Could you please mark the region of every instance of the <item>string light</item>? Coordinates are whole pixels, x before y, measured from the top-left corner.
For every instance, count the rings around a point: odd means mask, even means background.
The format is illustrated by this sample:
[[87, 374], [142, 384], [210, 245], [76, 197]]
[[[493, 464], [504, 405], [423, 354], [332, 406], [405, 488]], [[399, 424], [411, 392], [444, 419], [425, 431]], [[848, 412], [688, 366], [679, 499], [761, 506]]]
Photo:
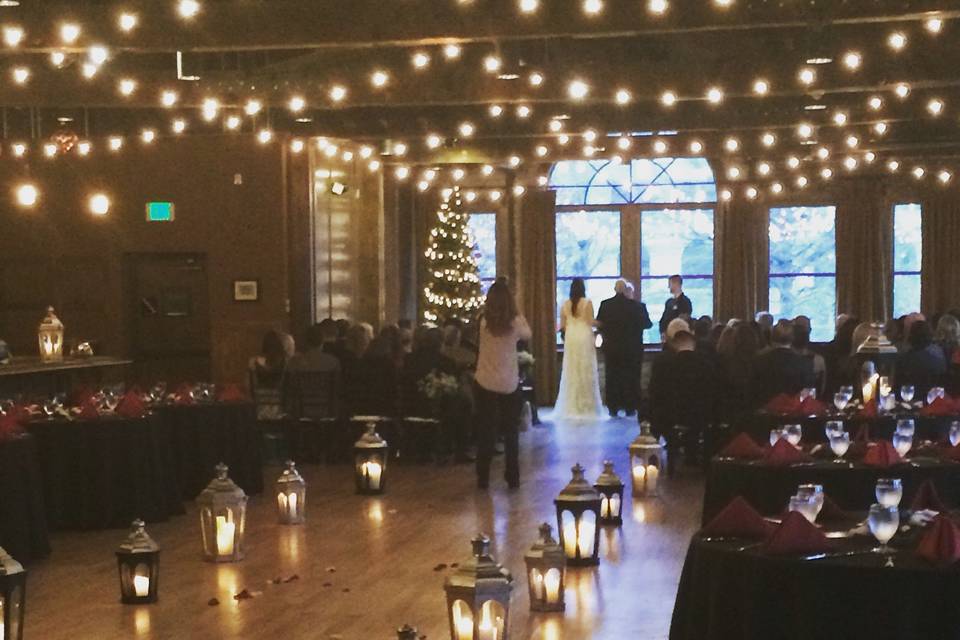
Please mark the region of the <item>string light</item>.
[[376, 88], [383, 88], [388, 84], [389, 80], [389, 75], [385, 71], [381, 70], [377, 70], [372, 73], [371, 77], [371, 81], [372, 85]]
[[849, 171], [854, 171], [858, 167], [858, 163], [855, 157], [849, 156], [844, 159], [844, 167]]
[[462, 50], [460, 46], [454, 43], [450, 43], [445, 46], [443, 50], [445, 57], [449, 60], [453, 60], [457, 59], [461, 56]]
[[777, 182], [772, 183], [770, 188], [772, 193], [779, 195], [783, 192], [784, 188], [781, 182]]
[[707, 98], [710, 103], [715, 105], [719, 104], [723, 101], [724, 95], [723, 91], [718, 87], [710, 87], [707, 92]]
[[375, 159], [368, 162], [368, 169], [370, 172], [374, 172], [378, 171], [381, 167], [381, 162]]
[[872, 96], [868, 101], [868, 105], [870, 109], [875, 111], [880, 110], [883, 106], [883, 99], [878, 96]]
[[521, 119], [525, 119], [529, 118], [532, 113], [532, 109], [527, 105], [521, 105], [517, 107], [516, 112], [517, 116]]
[[161, 96], [160, 100], [163, 107], [170, 108], [174, 106], [179, 100], [179, 96], [177, 92], [170, 90], [165, 90], [161, 92]]
[[411, 62], [415, 69], [424, 69], [428, 67], [430, 63], [430, 56], [424, 52], [420, 51], [414, 53], [411, 58]]
[[74, 44], [80, 36], [81, 30], [77, 24], [73, 23], [65, 23], [60, 26], [59, 34], [61, 41], [65, 44], [70, 45]]
[[22, 41], [24, 37], [24, 30], [18, 26], [5, 26], [2, 31], [4, 44], [11, 48], [16, 48]]
[[602, 0], [584, 0], [582, 5], [584, 13], [589, 16], [593, 16], [597, 15], [603, 11], [603, 4]]
[[836, 125], [841, 126], [845, 125], [847, 123], [848, 117], [847, 113], [842, 111], [837, 111], [833, 116], [833, 120]]
[[469, 138], [473, 136], [475, 132], [475, 126], [470, 122], [464, 122], [459, 125], [458, 130], [461, 136], [465, 138]]
[[188, 20], [194, 18], [199, 13], [201, 6], [198, 0], [179, 0], [177, 7], [177, 11], [181, 18], [188, 19]]
[[653, 145], [654, 152], [659, 155], [664, 155], [668, 149], [668, 145], [662, 140], [656, 140]]
[[494, 167], [491, 165], [487, 164], [482, 167], [481, 172], [483, 176], [487, 177], [491, 176], [494, 172]]
[[257, 135], [258, 142], [262, 144], [268, 144], [273, 138], [273, 132], [269, 129], [261, 129]]
[[813, 128], [811, 124], [806, 123], [802, 123], [798, 125], [797, 132], [798, 136], [805, 139], [810, 138], [813, 134]]
[[616, 93], [615, 98], [617, 105], [625, 105], [629, 104], [632, 100], [632, 94], [628, 90], [624, 89], [619, 89]]
[[691, 153], [696, 154], [700, 154], [703, 150], [703, 145], [699, 140], [694, 140], [690, 142], [689, 149]]
[[673, 91], [669, 91], [669, 90], [662, 93], [660, 97], [660, 101], [664, 106], [669, 107], [674, 106], [677, 101], [677, 96]]
[[436, 134], [429, 134], [426, 139], [426, 144], [428, 148], [433, 149], [440, 147], [443, 142], [442, 138]]
[[632, 141], [629, 137], [625, 136], [621, 136], [617, 141], [617, 147], [621, 150], [628, 150], [632, 145]]
[[536, 146], [535, 152], [538, 157], [544, 157], [548, 155], [549, 151], [547, 147], [543, 145]]
[[109, 49], [102, 45], [94, 45], [89, 48], [88, 53], [88, 57], [91, 63], [99, 66], [106, 62], [109, 57]]
[[364, 146], [360, 148], [359, 154], [362, 159], [367, 159], [371, 157], [373, 153], [373, 149], [368, 146]]
[[534, 13], [538, 10], [539, 6], [539, 0], [519, 0], [518, 4], [520, 12], [526, 14], [530, 14]]
[[598, 135], [596, 131], [592, 129], [588, 129], [583, 133], [583, 137], [585, 141], [591, 143], [596, 140]]
[[859, 69], [862, 63], [862, 56], [857, 52], [849, 52], [843, 55], [843, 65], [849, 70], [855, 70]]
[[111, 136], [108, 140], [108, 147], [110, 151], [115, 152], [119, 151], [122, 147], [124, 142], [122, 137], [116, 136]]
[[733, 153], [737, 151], [740, 147], [740, 143], [738, 139], [731, 137], [725, 140], [724, 146], [727, 152]]
[[757, 168], [758, 172], [761, 176], [766, 176], [770, 174], [772, 169], [770, 165], [766, 162], [760, 162]]
[[240, 117], [236, 115], [231, 115], [226, 118], [225, 125], [228, 130], [234, 131], [240, 128], [242, 122]]
[[139, 22], [139, 18], [137, 14], [129, 12], [123, 12], [118, 17], [117, 23], [120, 30], [126, 33], [129, 33], [137, 27]]
[[58, 151], [57, 145], [53, 143], [47, 143], [43, 145], [43, 149], [44, 155], [48, 158], [52, 158], [56, 156]]
[[917, 166], [911, 172], [914, 178], [918, 180], [922, 179], [926, 175], [926, 171], [923, 167]]
[[538, 87], [542, 85], [544, 81], [544, 76], [539, 72], [532, 72], [529, 77], [529, 82], [530, 86], [534, 87]]
[[24, 143], [14, 143], [12, 146], [12, 152], [15, 157], [22, 157], [26, 154], [27, 150], [27, 145]]
[[589, 94], [589, 86], [583, 81], [578, 79], [569, 83], [568, 88], [568, 93], [569, 97], [575, 100], [582, 100]]
[[490, 55], [485, 58], [483, 63], [485, 70], [489, 73], [497, 73], [501, 69], [502, 63], [501, 59], [494, 55]]
[[173, 133], [177, 135], [182, 134], [186, 130], [187, 124], [185, 120], [181, 118], [177, 118], [171, 122], [171, 129]]
[[85, 157], [89, 154], [92, 149], [92, 144], [88, 141], [82, 141], [77, 144], [77, 152], [81, 157]]
[[141, 138], [142, 142], [146, 144], [150, 144], [154, 142], [156, 138], [156, 134], [155, 130], [147, 128], [141, 131]]
[[347, 96], [347, 90], [344, 86], [340, 85], [334, 85], [329, 92], [329, 96], [332, 101], [336, 103], [342, 102]]
[[497, 118], [501, 116], [503, 112], [503, 107], [499, 105], [495, 104], [489, 107], [488, 111], [490, 116], [494, 118]]
[[791, 170], [795, 170], [799, 167], [801, 163], [799, 158], [795, 156], [790, 156], [787, 161], [787, 165]]
[[846, 145], [850, 148], [856, 148], [859, 144], [859, 139], [856, 135], [851, 135], [846, 138]]
[[804, 176], [798, 176], [795, 183], [798, 188], [802, 189], [808, 186], [809, 180]]
[[767, 95], [769, 91], [770, 87], [768, 81], [764, 79], [759, 79], [754, 82], [753, 87], [753, 91], [755, 95], [762, 96]]
[[929, 101], [927, 105], [927, 110], [932, 116], [936, 117], [941, 115], [945, 106], [943, 101], [937, 98], [934, 98]]
[[90, 212], [95, 215], [101, 216], [106, 215], [109, 211], [111, 204], [109, 197], [103, 193], [94, 193], [88, 200], [88, 207]]
[[900, 167], [900, 163], [896, 160], [890, 160], [887, 164], [887, 168], [889, 172], [894, 173], [898, 172]]
[[118, 90], [121, 95], [129, 97], [135, 92], [137, 85], [136, 81], [132, 79], [126, 78], [119, 81], [118, 86]]
[[304, 98], [300, 95], [291, 97], [288, 103], [288, 108], [291, 112], [296, 113], [303, 111], [306, 106], [306, 102]]
[[776, 137], [773, 133], [769, 132], [765, 132], [761, 137], [761, 142], [764, 146], [769, 148], [775, 145], [776, 141]]
[[99, 70], [98, 66], [90, 62], [85, 62], [82, 66], [82, 75], [87, 79], [92, 79], [96, 75]]
[[823, 168], [820, 173], [821, 177], [825, 180], [829, 180], [833, 177], [833, 173], [832, 169], [828, 168]]
[[220, 102], [215, 98], [207, 98], [203, 100], [201, 109], [203, 118], [207, 121], [212, 121], [216, 118], [220, 108]]
[[909, 85], [905, 83], [900, 83], [895, 86], [894, 92], [900, 99], [904, 99], [909, 96], [911, 90]]
[[803, 84], [808, 86], [813, 84], [816, 80], [816, 72], [812, 68], [808, 67], [802, 67], [798, 74], [798, 80]]
[[928, 19], [924, 22], [924, 26], [927, 31], [932, 34], [939, 34], [942, 30], [943, 25], [943, 21], [939, 18], [934, 17]]
[[663, 15], [669, 9], [669, 5], [667, 0], [648, 0], [647, 5], [647, 11], [655, 15]]
[[901, 51], [906, 47], [908, 40], [906, 35], [902, 32], [897, 31], [890, 34], [887, 40], [888, 46], [895, 51]]
[[39, 191], [35, 185], [31, 183], [24, 183], [15, 188], [15, 195], [17, 204], [22, 207], [32, 207], [36, 205], [39, 199]]
[[65, 62], [66, 58], [66, 54], [60, 51], [55, 51], [50, 53], [50, 61], [53, 66], [58, 68], [62, 66]]
[[245, 103], [244, 110], [245, 114], [251, 117], [257, 115], [261, 111], [262, 107], [262, 101], [255, 99], [250, 99]]
[[938, 180], [943, 184], [946, 184], [950, 182], [952, 178], [952, 172], [945, 170], [941, 170], [937, 175]]
[[12, 69], [12, 76], [15, 83], [21, 85], [26, 84], [30, 77], [30, 72], [29, 68], [20, 66], [22, 67], [16, 67]]
[[826, 147], [820, 147], [817, 151], [817, 156], [822, 160], [827, 160], [830, 155], [830, 150]]

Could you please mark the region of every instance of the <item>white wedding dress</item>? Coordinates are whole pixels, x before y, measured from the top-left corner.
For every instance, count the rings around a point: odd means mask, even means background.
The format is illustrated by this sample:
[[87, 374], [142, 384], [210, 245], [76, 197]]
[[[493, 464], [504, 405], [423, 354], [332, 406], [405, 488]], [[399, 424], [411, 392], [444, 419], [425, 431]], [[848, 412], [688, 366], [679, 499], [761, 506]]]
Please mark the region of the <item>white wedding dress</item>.
[[561, 311], [561, 326], [564, 330], [564, 351], [559, 391], [553, 414], [554, 420], [595, 420], [604, 416], [603, 406], [600, 393], [595, 338], [593, 330], [594, 310], [592, 302], [586, 298], [579, 302], [576, 315], [572, 312], [572, 301], [566, 300]]

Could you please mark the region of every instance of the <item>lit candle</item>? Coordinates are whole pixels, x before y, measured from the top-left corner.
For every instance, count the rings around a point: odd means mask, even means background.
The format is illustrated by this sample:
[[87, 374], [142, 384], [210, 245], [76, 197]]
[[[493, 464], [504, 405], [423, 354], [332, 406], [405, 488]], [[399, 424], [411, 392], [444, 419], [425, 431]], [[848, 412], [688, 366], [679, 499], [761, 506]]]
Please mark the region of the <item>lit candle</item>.
[[473, 624], [472, 615], [468, 612], [461, 611], [465, 607], [455, 606], [453, 610], [454, 626], [457, 636], [457, 640], [473, 640]]
[[498, 630], [492, 619], [491, 608], [486, 602], [482, 610], [480, 623], [478, 627], [479, 635], [479, 640], [498, 640]]
[[149, 593], [149, 576], [134, 575], [133, 582], [136, 597], [146, 597]]
[[649, 465], [646, 469], [646, 475], [647, 479], [646, 486], [646, 491], [649, 493], [655, 493], [657, 490], [659, 471], [658, 467], [654, 465]]
[[549, 604], [554, 604], [559, 602], [560, 576], [559, 570], [552, 569], [548, 571], [544, 580], [544, 584], [546, 591], [546, 602]]
[[287, 511], [287, 498], [286, 494], [282, 493], [278, 493], [277, 497], [279, 509], [283, 512]]
[[234, 550], [234, 537], [236, 525], [232, 522], [228, 522], [224, 516], [217, 516], [216, 520], [217, 538], [217, 547], [218, 555], [223, 556], [228, 556], [233, 554]]
[[885, 376], [879, 377], [879, 386], [880, 394], [881, 398], [884, 398], [892, 393], [892, 386], [891, 388], [889, 377]]
[[602, 496], [601, 501], [601, 517], [606, 518], [610, 517], [610, 502], [607, 496]]
[[863, 402], [865, 406], [872, 402], [874, 393], [873, 382], [869, 382], [863, 385], [862, 392]]
[[368, 481], [368, 485], [370, 489], [376, 490], [380, 488], [382, 472], [382, 467], [380, 463], [376, 462], [364, 462], [362, 466], [362, 472], [364, 476]]
[[592, 557], [595, 539], [595, 533], [596, 529], [594, 523], [581, 518], [579, 534], [577, 545], [578, 550], [581, 558], [587, 558]]
[[298, 515], [298, 497], [296, 493], [293, 493], [288, 496], [287, 508], [288, 518], [295, 519]]
[[533, 586], [534, 596], [536, 600], [543, 600], [544, 579], [539, 570], [534, 569], [531, 573], [531, 581]]
[[646, 472], [646, 467], [641, 463], [633, 467], [634, 487], [638, 490], [643, 491], [645, 486]]
[[571, 516], [570, 520], [565, 520], [563, 524], [563, 537], [564, 551], [567, 558], [576, 558], [577, 536], [576, 525]]
[[620, 516], [621, 508], [621, 500], [619, 495], [612, 495], [609, 501], [609, 516], [615, 518]]

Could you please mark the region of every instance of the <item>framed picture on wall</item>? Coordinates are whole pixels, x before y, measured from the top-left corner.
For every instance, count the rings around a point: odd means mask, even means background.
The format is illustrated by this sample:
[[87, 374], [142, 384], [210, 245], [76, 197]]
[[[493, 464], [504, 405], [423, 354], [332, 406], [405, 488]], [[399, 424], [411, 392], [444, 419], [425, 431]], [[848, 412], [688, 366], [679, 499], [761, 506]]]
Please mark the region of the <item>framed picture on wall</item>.
[[233, 283], [233, 295], [234, 301], [241, 302], [254, 302], [259, 301], [259, 280], [235, 280]]

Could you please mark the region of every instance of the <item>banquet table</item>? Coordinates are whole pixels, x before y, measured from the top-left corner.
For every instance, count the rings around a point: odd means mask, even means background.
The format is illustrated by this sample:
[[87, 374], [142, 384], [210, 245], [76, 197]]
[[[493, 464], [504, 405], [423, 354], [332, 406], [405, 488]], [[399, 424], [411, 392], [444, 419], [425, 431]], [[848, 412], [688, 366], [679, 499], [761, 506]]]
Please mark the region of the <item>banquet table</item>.
[[673, 640], [887, 640], [947, 640], [960, 638], [960, 582], [958, 565], [942, 569], [914, 555], [915, 540], [908, 540], [892, 556], [894, 567], [885, 566], [885, 557], [868, 551], [877, 544], [870, 536], [859, 536], [837, 542], [837, 547], [825, 556], [768, 556], [757, 541], [727, 538], [711, 539], [696, 535], [689, 548], [680, 580], [669, 638]]
[[924, 481], [931, 480], [944, 503], [949, 506], [960, 506], [960, 463], [931, 457], [910, 457], [906, 463], [883, 467], [869, 466], [861, 462], [835, 464], [832, 460], [822, 460], [785, 466], [770, 466], [759, 460], [754, 461], [716, 457], [711, 462], [706, 478], [703, 511], [703, 522], [708, 522], [734, 498], [740, 495], [763, 515], [780, 514], [800, 484], [814, 483], [823, 485], [825, 493], [843, 510], [861, 509], [873, 503], [877, 478], [901, 478], [904, 486], [904, 502], [908, 504]]
[[167, 427], [155, 414], [139, 418], [107, 416], [89, 420], [56, 419], [33, 421], [26, 428], [35, 440], [48, 525], [51, 529], [78, 529], [83, 530], [127, 527], [136, 517], [154, 523], [184, 512], [176, 474], [172, 473], [173, 453]]
[[230, 477], [248, 494], [260, 494], [263, 490], [261, 437], [253, 404], [249, 402], [217, 402], [213, 403], [185, 405], [166, 405], [156, 409], [157, 414], [167, 428], [173, 452], [173, 467], [184, 499], [193, 499], [206, 487], [214, 476], [214, 468], [220, 461], [228, 465]]
[[912, 418], [916, 425], [916, 438], [938, 442], [945, 440], [952, 422], [960, 420], [960, 415], [940, 416], [924, 416], [915, 411], [899, 411], [872, 417], [864, 417], [856, 414], [831, 412], [821, 416], [795, 416], [779, 415], [762, 412], [755, 413], [736, 430], [745, 432], [760, 443], [769, 440], [771, 430], [790, 424], [802, 425], [804, 441], [817, 443], [826, 442], [825, 425], [828, 420], [843, 420], [847, 431], [853, 436], [859, 432], [862, 427], [867, 427], [871, 438], [890, 439], [894, 433], [898, 419]]
[[40, 474], [36, 457], [36, 444], [32, 436], [26, 434], [0, 443], [0, 546], [20, 562], [27, 562], [44, 557], [50, 553], [50, 549]]

